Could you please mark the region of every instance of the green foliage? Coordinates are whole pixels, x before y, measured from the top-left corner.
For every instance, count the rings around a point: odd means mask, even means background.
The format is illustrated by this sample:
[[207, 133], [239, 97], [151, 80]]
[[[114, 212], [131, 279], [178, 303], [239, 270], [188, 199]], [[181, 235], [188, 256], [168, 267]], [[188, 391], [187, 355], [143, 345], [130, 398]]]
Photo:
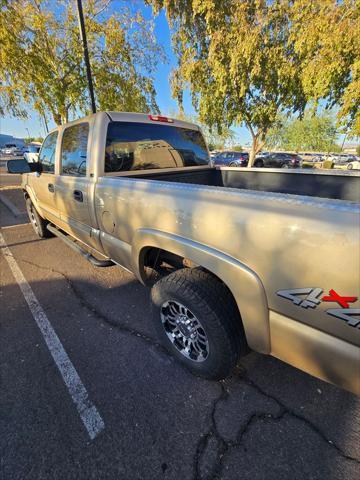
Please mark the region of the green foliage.
[[357, 144], [356, 151], [357, 156], [360, 156], [360, 143], [358, 146]]
[[[88, 91], [76, 11], [75, 2], [60, 1], [55, 3], [44, 0], [18, 0], [14, 2], [6, 2], [1, 10], [0, 33], [0, 114], [7, 112], [16, 116], [27, 117], [26, 105], [33, 106], [42, 117], [49, 111], [57, 124], [68, 121], [69, 114], [89, 113]], [[153, 83], [153, 76], [157, 63], [164, 58], [163, 50], [157, 45], [153, 32], [153, 24], [145, 20], [139, 12], [134, 12], [125, 6], [121, 6], [119, 11], [111, 14], [107, 13], [109, 2], [105, 0], [88, 0], [83, 2], [91, 64], [93, 72], [97, 106], [102, 109], [158, 112]]]
[[173, 31], [173, 44], [178, 57], [179, 64], [172, 77], [173, 94], [181, 103], [183, 90], [188, 87], [192, 95], [193, 104], [198, 111], [201, 121], [212, 127], [216, 127], [221, 132], [224, 127], [230, 128], [232, 124], [246, 124], [254, 140], [249, 166], [253, 160], [256, 152], [262, 148], [268, 130], [275, 121], [280, 111], [286, 109], [292, 112], [302, 112], [306, 103], [301, 84], [299, 60], [289, 40], [289, 2], [282, 0], [274, 0], [270, 2], [263, 0], [221, 0], [148, 0], [157, 10], [164, 7]]
[[287, 117], [283, 116], [278, 119], [276, 125], [269, 130], [267, 141], [267, 146], [271, 148], [277, 148], [285, 150], [306, 151], [323, 151], [334, 152], [342, 150], [336, 143], [338, 135], [335, 120], [332, 114], [328, 112], [324, 112], [318, 115], [314, 115], [310, 112], [306, 112], [303, 119], [292, 118], [288, 119]]
[[35, 142], [42, 143], [44, 139], [43, 137], [25, 137], [24, 139], [24, 143], [27, 144], [32, 143], [30, 142]]
[[210, 151], [216, 151], [223, 150], [225, 146], [223, 143], [214, 144], [210, 143], [208, 143], [209, 152]]
[[359, 135], [360, 131], [360, 51], [359, 32], [360, 10], [358, 0], [294, 0], [291, 11], [292, 23], [290, 33], [290, 39], [293, 43], [294, 49], [300, 60], [302, 66], [301, 79], [307, 98], [317, 102], [321, 99], [326, 99], [328, 108], [338, 105], [338, 123], [343, 126], [348, 135]]
[[183, 90], [189, 87], [195, 108], [199, 111], [200, 119], [208, 125], [221, 128], [241, 123], [247, 125], [253, 138], [249, 167], [256, 152], [260, 150], [271, 127], [275, 125], [280, 113], [302, 115], [308, 101], [317, 103], [322, 99], [326, 99], [328, 108], [338, 105], [338, 120], [348, 134], [356, 135], [360, 128], [360, 75], [359, 8], [358, 0], [220, 0], [147, 0], [157, 11], [164, 7], [173, 32], [173, 44], [179, 63], [172, 77], [173, 95], [181, 103]]
[[223, 149], [226, 143], [233, 141], [235, 137], [235, 134], [230, 128], [226, 127], [222, 129], [221, 133], [218, 133], [215, 128], [210, 127], [201, 121], [198, 115], [194, 115], [186, 114], [182, 111], [170, 111], [169, 116], [170, 117], [185, 121], [199, 125], [205, 138], [210, 150], [219, 149]]
[[234, 145], [236, 146], [232, 146], [231, 149], [234, 151], [239, 151], [239, 152], [243, 151], [243, 149], [241, 145]]

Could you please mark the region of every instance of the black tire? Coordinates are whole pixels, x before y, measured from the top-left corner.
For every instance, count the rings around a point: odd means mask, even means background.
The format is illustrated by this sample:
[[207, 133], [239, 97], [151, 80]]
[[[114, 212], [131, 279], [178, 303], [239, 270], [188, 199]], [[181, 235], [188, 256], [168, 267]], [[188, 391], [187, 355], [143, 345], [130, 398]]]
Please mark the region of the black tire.
[[26, 201], [26, 207], [30, 222], [36, 234], [41, 238], [47, 238], [52, 236], [51, 232], [46, 228], [48, 222], [41, 217], [38, 213], [30, 198], [28, 196], [25, 201]]
[[229, 165], [229, 167], [237, 167], [238, 165], [237, 166], [236, 162], [230, 162]]
[[349, 170], [353, 169], [353, 166], [350, 162], [347, 166], [348, 171]]
[[[222, 379], [228, 376], [236, 365], [238, 358], [248, 352], [246, 340], [240, 316], [235, 302], [227, 287], [214, 276], [198, 267], [180, 269], [161, 279], [152, 288], [151, 294], [152, 306], [152, 317], [155, 328], [165, 348], [195, 375], [210, 379]], [[185, 307], [200, 325], [200, 331], [204, 332], [207, 339], [207, 352], [206, 357], [201, 357], [197, 361], [186, 356], [184, 349], [179, 348], [179, 341], [176, 337], [171, 341], [166, 329], [170, 324], [163, 320], [169, 305], [180, 304]], [[175, 326], [170, 328], [188, 328], [183, 325], [181, 327]]]
[[254, 167], [259, 168], [263, 168], [264, 166], [264, 162], [261, 160], [256, 160], [254, 163]]

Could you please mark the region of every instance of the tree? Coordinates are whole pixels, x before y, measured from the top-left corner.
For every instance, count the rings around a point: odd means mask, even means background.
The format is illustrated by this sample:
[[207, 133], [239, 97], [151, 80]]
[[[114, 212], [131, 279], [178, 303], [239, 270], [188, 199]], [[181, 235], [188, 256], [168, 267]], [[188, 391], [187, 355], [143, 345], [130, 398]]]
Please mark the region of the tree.
[[232, 150], [240, 152], [244, 151], [243, 150], [243, 149], [241, 145], [234, 145], [233, 147], [232, 145]]
[[27, 144], [31, 143], [32, 142], [42, 143], [44, 139], [43, 137], [25, 137], [24, 139], [24, 143]]
[[173, 94], [181, 103], [183, 90], [189, 87], [194, 106], [199, 113], [200, 120], [211, 127], [216, 126], [220, 132], [224, 126], [228, 128], [233, 124], [245, 124], [251, 132], [252, 142], [249, 165], [252, 165], [256, 154], [263, 147], [267, 133], [281, 111], [292, 113], [304, 111], [306, 100], [303, 94], [300, 74], [301, 70], [300, 62], [289, 39], [291, 4], [285, 0], [274, 0], [270, 2], [263, 0], [146, 0], [154, 6], [155, 13], [164, 7], [173, 33], [173, 45], [178, 58], [178, 68], [173, 72], [172, 81]]
[[355, 136], [360, 134], [360, 53], [359, 30], [360, 10], [358, 0], [294, 0], [292, 8], [292, 22], [290, 36], [295, 52], [299, 56], [302, 66], [301, 78], [305, 93], [308, 98], [317, 102], [321, 99], [325, 99], [328, 108], [338, 106], [338, 123], [343, 126], [346, 133]]
[[[70, 114], [89, 113], [89, 105], [83, 57], [74, 2], [58, 2], [51, 4], [45, 0], [19, 0], [15, 2], [5, 1], [1, 10], [0, 33], [0, 113], [9, 113], [16, 116], [27, 117], [26, 106], [32, 106], [42, 117], [50, 112], [56, 124], [67, 122]], [[163, 49], [157, 45], [153, 32], [153, 24], [145, 20], [140, 13], [121, 6], [119, 11], [110, 14], [107, 8], [110, 2], [106, 0], [89, 0], [84, 3], [84, 11], [90, 57], [93, 72], [97, 106], [102, 110], [106, 109], [136, 111], [150, 111], [158, 113], [153, 82], [153, 76], [158, 61], [164, 58]]]
[[228, 142], [232, 142], [235, 137], [234, 131], [227, 127], [223, 128], [221, 133], [217, 133], [216, 129], [210, 128], [207, 124], [202, 123], [198, 115], [187, 114], [183, 111], [170, 111], [169, 116], [170, 117], [185, 121], [199, 125], [201, 129], [210, 150], [219, 149], [223, 149]]
[[306, 151], [340, 151], [341, 149], [336, 143], [338, 135], [334, 117], [330, 112], [323, 112], [318, 115], [314, 115], [309, 110], [302, 119], [283, 117], [278, 120], [276, 125], [269, 130], [267, 141], [267, 147], [277, 148], [285, 150]]

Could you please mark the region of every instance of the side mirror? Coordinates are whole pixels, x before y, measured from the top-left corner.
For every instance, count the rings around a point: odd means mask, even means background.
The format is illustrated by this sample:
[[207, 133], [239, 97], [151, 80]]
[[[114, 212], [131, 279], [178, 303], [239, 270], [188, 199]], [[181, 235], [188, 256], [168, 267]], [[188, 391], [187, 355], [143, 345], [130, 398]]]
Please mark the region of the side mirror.
[[40, 173], [42, 169], [40, 163], [33, 163], [29, 164], [25, 159], [21, 159], [19, 160], [8, 160], [7, 163], [7, 170], [9, 173], [18, 174], [29, 173], [34, 172], [38, 172]]

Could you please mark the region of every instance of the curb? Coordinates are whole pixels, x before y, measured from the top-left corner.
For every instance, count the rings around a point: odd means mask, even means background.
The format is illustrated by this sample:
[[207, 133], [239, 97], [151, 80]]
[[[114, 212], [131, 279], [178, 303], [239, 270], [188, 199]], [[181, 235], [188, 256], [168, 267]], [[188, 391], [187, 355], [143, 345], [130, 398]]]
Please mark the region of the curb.
[[10, 211], [16, 218], [25, 214], [25, 212], [21, 212], [13, 203], [2, 194], [0, 192], [0, 202], [2, 202]]

